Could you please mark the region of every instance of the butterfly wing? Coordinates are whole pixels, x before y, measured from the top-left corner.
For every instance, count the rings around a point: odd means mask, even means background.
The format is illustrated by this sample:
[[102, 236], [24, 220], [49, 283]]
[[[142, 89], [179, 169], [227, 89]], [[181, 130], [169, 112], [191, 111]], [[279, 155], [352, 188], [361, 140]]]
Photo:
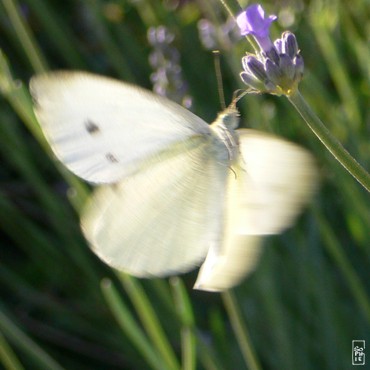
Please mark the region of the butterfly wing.
[[230, 194], [237, 199], [233, 202], [238, 204], [238, 214], [235, 226], [239, 234], [257, 235], [276, 234], [280, 233], [290, 226], [303, 207], [311, 198], [316, 188], [318, 176], [314, 160], [309, 152], [295, 144], [268, 134], [262, 133], [258, 131], [242, 129], [238, 130], [240, 141], [239, 145], [240, 151], [237, 179], [234, 183], [235, 187]]
[[242, 129], [238, 130], [240, 155], [238, 164], [233, 167], [234, 173], [229, 174], [223, 237], [221, 244], [213, 244], [201, 269], [195, 284], [196, 289], [212, 291], [220, 291], [233, 287], [254, 269], [261, 252], [262, 235], [277, 234], [290, 226], [298, 214], [314, 193], [317, 181], [317, 173], [313, 158], [308, 152], [297, 145], [258, 131]]
[[113, 267], [139, 277], [164, 276], [189, 270], [203, 260], [211, 244], [219, 238], [223, 213], [223, 201], [227, 172], [227, 168], [216, 161], [210, 154], [210, 143], [197, 138], [182, 142], [181, 154], [174, 156], [162, 155], [158, 162], [112, 186], [105, 185], [98, 189], [82, 215], [82, 228], [94, 251], [100, 258]]
[[195, 289], [214, 292], [227, 290], [238, 284], [247, 275], [253, 271], [258, 262], [262, 249], [262, 237], [254, 235], [245, 235], [237, 234], [231, 230], [227, 230], [224, 234], [221, 247], [215, 243], [211, 247], [208, 252], [205, 260], [200, 269], [194, 288]]
[[73, 172], [88, 181], [99, 183], [113, 183], [141, 169], [141, 165], [146, 165], [148, 157], [153, 160], [163, 149], [195, 135], [209, 135], [209, 126], [198, 117], [175, 103], [138, 87], [108, 78], [80, 72], [54, 72], [33, 77], [30, 83], [30, 90], [35, 102], [35, 112], [45, 135], [58, 159]]

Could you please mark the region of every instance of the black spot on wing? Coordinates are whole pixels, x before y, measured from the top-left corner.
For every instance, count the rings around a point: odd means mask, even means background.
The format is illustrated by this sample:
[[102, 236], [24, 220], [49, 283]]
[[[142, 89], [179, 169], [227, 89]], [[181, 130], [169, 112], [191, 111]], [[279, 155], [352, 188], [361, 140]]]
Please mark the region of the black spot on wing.
[[85, 127], [87, 132], [92, 135], [94, 135], [98, 133], [100, 133], [100, 129], [98, 125], [92, 121], [91, 120], [87, 120], [85, 123]]
[[40, 104], [37, 98], [37, 96], [33, 95], [32, 96], [32, 102], [35, 108], [38, 109], [40, 108]]
[[105, 156], [107, 160], [111, 163], [118, 163], [119, 161], [113, 154], [108, 152]]
[[40, 108], [40, 104], [37, 95], [36, 97], [36, 93], [31, 90], [32, 102], [35, 108], [38, 109]]
[[110, 186], [112, 190], [113, 191], [114, 191], [117, 195], [118, 191], [119, 188], [117, 183], [114, 183], [110, 185]]

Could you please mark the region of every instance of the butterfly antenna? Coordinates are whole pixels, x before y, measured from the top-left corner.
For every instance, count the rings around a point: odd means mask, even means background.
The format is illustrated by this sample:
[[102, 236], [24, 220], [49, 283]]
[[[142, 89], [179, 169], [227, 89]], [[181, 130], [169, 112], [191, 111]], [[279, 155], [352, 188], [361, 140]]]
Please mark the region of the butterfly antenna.
[[224, 94], [224, 90], [223, 86], [221, 69], [220, 62], [220, 52], [219, 50], [215, 50], [213, 51], [214, 59], [215, 72], [216, 74], [217, 84], [219, 97], [222, 110], [226, 109], [225, 99]]

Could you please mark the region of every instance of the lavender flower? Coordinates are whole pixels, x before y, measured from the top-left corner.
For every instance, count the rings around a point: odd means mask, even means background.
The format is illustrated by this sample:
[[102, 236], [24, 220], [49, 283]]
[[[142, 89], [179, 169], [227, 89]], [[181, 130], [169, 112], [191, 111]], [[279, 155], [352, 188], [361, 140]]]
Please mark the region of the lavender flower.
[[227, 21], [219, 25], [215, 25], [210, 21], [206, 19], [201, 19], [198, 23], [198, 31], [200, 40], [205, 49], [210, 50], [214, 50], [220, 48], [224, 50], [230, 50], [237, 40], [241, 37], [239, 29], [235, 23], [234, 19], [230, 18]]
[[172, 44], [175, 37], [167, 28], [163, 26], [151, 27], [148, 31], [148, 40], [153, 49], [149, 56], [149, 61], [154, 71], [151, 76], [151, 80], [153, 84], [153, 90], [158, 94], [169, 98], [188, 108], [190, 108], [192, 104], [192, 99], [187, 93], [187, 86], [183, 79], [181, 66], [180, 65], [180, 55], [177, 49]]
[[278, 95], [289, 95], [296, 90], [303, 74], [304, 66], [303, 59], [300, 53], [295, 35], [288, 31], [284, 32], [281, 38], [272, 42], [269, 33], [270, 27], [273, 21], [277, 19], [276, 15], [271, 15], [266, 18], [263, 8], [258, 4], [254, 4], [249, 7], [237, 17], [237, 23], [240, 29], [241, 35], [252, 35], [260, 47], [260, 52], [255, 55], [250, 54], [242, 58], [242, 63], [244, 70], [240, 75], [244, 83], [254, 90], [263, 92], [267, 92]]

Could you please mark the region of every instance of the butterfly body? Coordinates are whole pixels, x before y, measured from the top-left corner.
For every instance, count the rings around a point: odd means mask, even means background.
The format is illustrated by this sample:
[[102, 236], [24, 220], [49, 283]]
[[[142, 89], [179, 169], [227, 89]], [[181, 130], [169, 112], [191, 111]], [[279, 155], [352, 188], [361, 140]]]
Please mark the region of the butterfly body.
[[138, 87], [107, 78], [80, 72], [55, 72], [34, 77], [31, 81], [31, 93], [35, 101], [35, 112], [45, 135], [57, 158], [73, 172], [87, 181], [101, 185], [94, 193], [81, 216], [82, 229], [93, 251], [109, 265], [139, 277], [166, 276], [190, 270], [204, 261], [196, 286], [205, 290], [222, 290], [233, 286], [252, 270], [260, 251], [261, 236], [279, 233], [289, 226], [313, 192], [316, 179], [316, 172], [312, 157], [304, 149], [276, 137], [252, 130], [236, 130], [239, 120], [237, 109], [232, 105], [219, 115], [215, 122], [209, 125], [191, 112], [168, 100]]
[[239, 133], [235, 130], [239, 124], [239, 115], [236, 106], [232, 105], [219, 114], [216, 120], [210, 126], [211, 131], [218, 137], [226, 148], [228, 153], [227, 158], [220, 158], [220, 160], [224, 160], [227, 165], [229, 166], [236, 161], [239, 155]]

